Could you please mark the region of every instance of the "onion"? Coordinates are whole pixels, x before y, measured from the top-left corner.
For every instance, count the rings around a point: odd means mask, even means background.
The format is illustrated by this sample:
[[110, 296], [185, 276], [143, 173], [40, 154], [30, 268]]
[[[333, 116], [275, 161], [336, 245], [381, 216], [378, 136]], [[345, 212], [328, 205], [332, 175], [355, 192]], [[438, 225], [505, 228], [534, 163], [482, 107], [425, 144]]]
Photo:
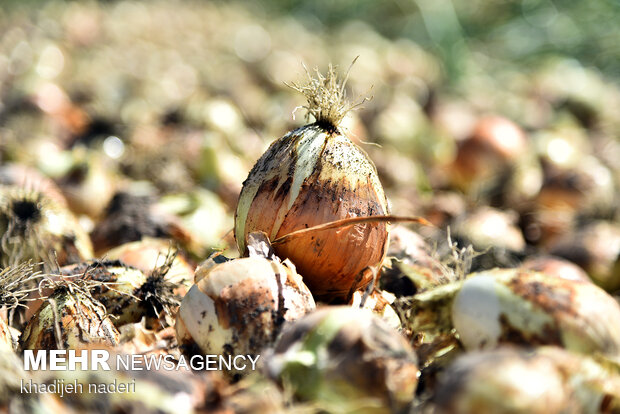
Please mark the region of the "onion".
[[376, 413], [405, 412], [413, 400], [419, 373], [416, 355], [406, 339], [369, 311], [341, 306], [329, 306], [318, 310], [293, 323], [285, 329], [271, 354], [267, 355], [266, 364], [267, 374], [292, 391], [298, 398], [318, 404], [327, 412], [353, 412]]
[[620, 223], [600, 220], [596, 220], [588, 223], [570, 234], [563, 237], [551, 246], [551, 253], [571, 261], [583, 268], [594, 282], [609, 292], [613, 292], [620, 289]]
[[492, 349], [504, 344], [514, 344], [527, 346], [546, 345], [556, 345], [575, 352], [589, 354], [598, 353], [620, 363], [620, 306], [613, 297], [589, 281], [565, 279], [522, 269], [496, 269], [470, 274], [465, 280], [444, 285], [416, 295], [412, 299], [408, 310], [409, 326], [415, 333], [428, 337], [438, 336], [445, 339], [453, 338], [455, 333], [466, 350]]
[[120, 335], [111, 320], [107, 315], [105, 308], [102, 304], [93, 299], [86, 289], [82, 289], [75, 285], [61, 284], [34, 315], [25, 327], [20, 340], [20, 349], [50, 350], [55, 349], [77, 349], [86, 347], [91, 344], [115, 347], [119, 342]]
[[563, 279], [584, 281], [585, 282], [591, 282], [591, 280], [586, 272], [582, 268], [570, 261], [557, 257], [549, 255], [540, 255], [542, 256], [533, 257], [526, 260], [521, 264], [521, 268], [545, 273], [546, 275], [558, 277]]
[[434, 396], [438, 414], [450, 413], [455, 414], [478, 413], [520, 413], [537, 414], [573, 412], [587, 413], [602, 412], [618, 412], [620, 408], [620, 374], [609, 367], [585, 356], [577, 355], [555, 347], [543, 347], [532, 350], [523, 350], [504, 348], [492, 351], [468, 353], [455, 361], [443, 374]]
[[309, 291], [291, 265], [259, 257], [251, 257], [228, 261], [214, 265], [210, 263], [207, 270], [203, 271], [199, 268], [197, 272], [199, 279], [184, 297], [177, 315], [176, 326], [177, 340], [183, 352], [187, 354], [199, 353], [229, 355], [260, 354], [263, 348], [273, 343], [283, 323], [297, 319], [315, 307], [314, 301]]
[[507, 210], [501, 210], [486, 206], [479, 207], [463, 216], [457, 218], [453, 224], [456, 236], [471, 243], [476, 250], [490, 249], [497, 251], [522, 252], [525, 248], [525, 241], [521, 231], [517, 226], [518, 217], [513, 211]]
[[488, 189], [497, 184], [498, 180], [510, 165], [527, 152], [528, 146], [528, 139], [521, 128], [508, 119], [498, 116], [486, 116], [479, 119], [469, 137], [459, 143], [459, 148], [450, 170], [452, 182], [456, 187], [469, 193], [475, 194]]
[[67, 206], [67, 202], [60, 189], [53, 180], [44, 175], [36, 169], [25, 165], [14, 163], [9, 163], [4, 165], [0, 166], [0, 184], [10, 186], [20, 186], [27, 189], [32, 189], [40, 192], [44, 194], [49, 198], [54, 200], [58, 205]]
[[22, 261], [31, 260], [35, 262], [42, 261], [46, 266], [51, 267], [57, 264], [63, 265], [77, 262], [91, 258], [93, 254], [91, 242], [88, 236], [80, 226], [76, 219], [64, 205], [36, 190], [29, 190], [15, 186], [0, 186], [0, 231], [2, 242], [0, 246], [0, 261], [2, 266], [12, 265]]
[[82, 148], [78, 148], [71, 151], [72, 167], [58, 180], [59, 184], [71, 210], [77, 214], [85, 214], [93, 218], [99, 218], [114, 194], [116, 179], [112, 167], [102, 155], [93, 151], [86, 151]]
[[[177, 249], [171, 241], [163, 239], [144, 237], [142, 240], [133, 242], [126, 243], [112, 249], [105, 253], [106, 260], [119, 260], [124, 264], [138, 269], [146, 274], [150, 273], [159, 268], [169, 265], [169, 269], [166, 274], [166, 279], [179, 286], [180, 294], [184, 295], [193, 283], [195, 265], [184, 251]], [[171, 263], [166, 263], [170, 253], [174, 251], [177, 252]]]
[[547, 344], [558, 345], [573, 351], [587, 353], [598, 352], [616, 358], [620, 358], [620, 307], [614, 299], [592, 283], [551, 277], [541, 273], [515, 269], [495, 269], [470, 275], [463, 283], [454, 300], [451, 310], [453, 325], [466, 349], [492, 348], [501, 343], [513, 343], [527, 345]]
[[[351, 106], [345, 101], [344, 85], [346, 81], [340, 82], [332, 67], [325, 78], [319, 72], [317, 79], [310, 77], [309, 85], [293, 87], [304, 94], [308, 100], [307, 110], [317, 121], [290, 132], [274, 142], [255, 164], [242, 188], [235, 215], [235, 236], [240, 252], [244, 254], [248, 234], [255, 231], [263, 231], [273, 241], [294, 231], [351, 217], [383, 215], [388, 214], [388, 205], [374, 165], [365, 152], [345, 136], [339, 124]], [[306, 233], [274, 245], [277, 255], [291, 260], [316, 298], [325, 300], [344, 299], [350, 291], [367, 286], [373, 278], [372, 273], [363, 271], [370, 267], [379, 267], [385, 255], [388, 241], [388, 223], [376, 222]]]
[[159, 327], [157, 321], [162, 316], [169, 316], [172, 324], [172, 316], [181, 301], [175, 293], [179, 285], [177, 281], [169, 279], [168, 274], [175, 257], [172, 253], [165, 258], [165, 263], [149, 272], [143, 272], [138, 269], [130, 267], [119, 261], [100, 261], [86, 262], [61, 268], [61, 278], [67, 280], [75, 280], [92, 284], [90, 291], [93, 297], [102, 303], [109, 314], [114, 316], [113, 321], [116, 327], [126, 324], [139, 322], [142, 318], [146, 318], [147, 326], [152, 327]]

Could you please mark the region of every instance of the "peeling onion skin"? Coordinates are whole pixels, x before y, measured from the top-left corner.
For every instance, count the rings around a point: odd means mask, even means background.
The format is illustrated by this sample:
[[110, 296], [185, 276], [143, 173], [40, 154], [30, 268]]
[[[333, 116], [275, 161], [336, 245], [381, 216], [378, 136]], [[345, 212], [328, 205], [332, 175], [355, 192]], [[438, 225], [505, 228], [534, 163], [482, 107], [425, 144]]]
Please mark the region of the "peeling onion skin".
[[[374, 165], [365, 152], [351, 141], [336, 127], [315, 123], [294, 130], [274, 142], [253, 167], [241, 191], [235, 217], [235, 237], [241, 254], [245, 251], [247, 237], [250, 232], [264, 231], [272, 241], [294, 231], [350, 217], [382, 215], [388, 214], [388, 204]], [[368, 267], [380, 266], [385, 256], [389, 236], [388, 223], [367, 223], [335, 229], [305, 234], [274, 246], [277, 256], [291, 260], [316, 298], [323, 300], [344, 300], [362, 271]], [[356, 288], [360, 289], [368, 285], [372, 279], [372, 272], [365, 272]]]
[[413, 400], [418, 381], [419, 372], [416, 354], [406, 339], [369, 311], [342, 306], [326, 306], [287, 326], [273, 349], [267, 355], [265, 365], [267, 375], [292, 391], [298, 398], [318, 404], [326, 412], [387, 413], [407, 412]]
[[[233, 260], [219, 264], [206, 271], [184, 297], [178, 312], [175, 326], [178, 343], [185, 354], [202, 353], [206, 354], [233, 355], [260, 354], [263, 349], [273, 343], [284, 322], [298, 319], [316, 307], [310, 292], [294, 269], [277, 262], [256, 257]], [[233, 374], [247, 374], [247, 372], [237, 372], [233, 369]]]
[[587, 357], [571, 353], [556, 347], [542, 347], [532, 350], [509, 348], [502, 348], [491, 351], [468, 353], [456, 360], [442, 375], [434, 397], [437, 414], [502, 413], [520, 414], [587, 413], [614, 413], [620, 411], [620, 377], [618, 373]]
[[526, 345], [557, 345], [572, 351], [589, 354], [598, 352], [620, 362], [620, 307], [613, 297], [592, 283], [549, 276], [541, 273], [519, 269], [494, 269], [471, 275], [464, 281], [453, 302], [451, 310], [453, 325], [466, 349], [489, 349], [503, 343]]
[[[120, 335], [102, 305], [93, 301], [90, 296], [79, 292], [71, 294], [64, 288], [59, 288], [52, 295], [41, 307], [25, 327], [20, 340], [20, 350], [32, 349], [37, 350], [48, 350], [59, 349], [59, 343], [63, 349], [80, 349], [93, 344], [99, 346], [112, 347], [119, 344]], [[61, 337], [56, 338], [56, 327]]]
[[[364, 309], [369, 310], [379, 317], [391, 327], [396, 330], [401, 330], [401, 322], [399, 317], [392, 305], [395, 299], [394, 295], [386, 291], [373, 290], [373, 292], [364, 299], [365, 292], [361, 291], [354, 292], [350, 305], [354, 308]], [[363, 299], [364, 301], [364, 305], [360, 306]]]

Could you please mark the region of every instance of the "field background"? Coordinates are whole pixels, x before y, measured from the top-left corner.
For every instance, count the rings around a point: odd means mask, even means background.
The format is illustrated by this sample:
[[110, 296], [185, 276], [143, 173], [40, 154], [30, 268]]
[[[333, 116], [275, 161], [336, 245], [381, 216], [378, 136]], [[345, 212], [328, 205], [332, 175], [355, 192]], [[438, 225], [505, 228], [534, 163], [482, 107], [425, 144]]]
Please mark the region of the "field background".
[[[540, 164], [550, 160], [569, 172], [580, 167], [583, 154], [591, 155], [602, 168], [594, 180], [607, 181], [605, 207], [596, 206], [595, 218], [617, 220], [616, 195], [620, 157], [620, 94], [617, 81], [620, 74], [620, 1], [535, 1], [325, 1], [202, 2], [194, 1], [155, 1], [49, 2], [4, 0], [0, 15], [0, 159], [34, 166], [61, 183], [77, 181], [74, 192], [85, 191], [93, 206], [82, 211], [82, 225], [91, 230], [114, 192], [137, 183], [161, 197], [168, 210], [183, 217], [199, 234], [198, 258], [203, 258], [211, 247], [229, 244], [232, 214], [240, 187], [253, 163], [275, 138], [304, 123], [303, 98], [285, 84], [305, 79], [304, 65], [324, 71], [331, 62], [344, 73], [356, 56], [360, 56], [350, 73], [348, 92], [353, 102], [372, 97], [343, 122], [348, 134], [368, 152], [376, 164], [396, 215], [428, 215], [437, 192], [457, 190], [465, 208], [489, 203], [503, 209], [531, 213], [536, 188], [524, 199], [493, 202], [491, 195], [462, 188], [451, 181], [450, 172], [461, 141], [467, 138], [481, 115], [501, 115], [517, 123], [528, 135], [530, 154], [536, 158], [534, 174], [542, 175]], [[540, 240], [526, 234], [527, 242], [535, 246]], [[568, 229], [577, 224], [570, 216]], [[88, 185], [88, 170], [95, 176]], [[209, 228], [200, 224], [208, 216]]]

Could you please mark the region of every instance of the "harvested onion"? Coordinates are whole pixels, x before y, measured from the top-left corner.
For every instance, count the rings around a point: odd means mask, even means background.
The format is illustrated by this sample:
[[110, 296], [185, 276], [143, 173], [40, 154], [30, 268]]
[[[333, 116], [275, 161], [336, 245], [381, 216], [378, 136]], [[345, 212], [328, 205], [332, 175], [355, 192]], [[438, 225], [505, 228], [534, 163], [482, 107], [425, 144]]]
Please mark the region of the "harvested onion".
[[272, 344], [284, 322], [297, 319], [315, 307], [314, 301], [308, 289], [292, 266], [260, 257], [250, 257], [229, 261], [214, 265], [203, 271], [199, 268], [196, 275], [200, 278], [183, 299], [177, 317], [176, 326], [177, 340], [185, 354], [204, 353], [230, 355], [259, 354], [265, 346]]
[[[165, 275], [167, 280], [179, 286], [179, 294], [184, 295], [193, 283], [195, 265], [184, 251], [177, 249], [169, 240], [145, 237], [142, 240], [123, 244], [108, 251], [105, 255], [106, 259], [111, 260], [120, 260], [123, 264], [137, 269], [146, 274], [148, 274], [164, 266], [169, 268]], [[169, 254], [176, 251], [176, 255], [173, 257]], [[167, 263], [168, 258], [171, 262]]]
[[347, 412], [373, 413], [406, 412], [413, 399], [419, 373], [416, 354], [405, 338], [367, 310], [357, 309], [341, 306], [328, 306], [320, 309], [293, 323], [285, 329], [274, 349], [266, 359], [267, 374], [292, 391], [298, 398], [319, 403], [326, 412]]
[[16, 186], [0, 186], [0, 232], [1, 236], [0, 253], [0, 261], [3, 266], [10, 265], [29, 260], [36, 262], [41, 261], [48, 267], [58, 264], [63, 265], [89, 259], [93, 256], [91, 241], [76, 219], [63, 203], [51, 198], [37, 190], [31, 190]]
[[554, 347], [541, 347], [530, 350], [506, 348], [490, 351], [469, 353], [457, 359], [441, 376], [441, 380], [434, 398], [438, 414], [499, 413], [526, 413], [530, 414], [545, 413], [614, 413], [620, 411], [620, 375], [604, 363]]
[[21, 350], [30, 349], [41, 350], [64, 349], [78, 349], [86, 347], [91, 344], [111, 347], [118, 344], [120, 336], [118, 331], [107, 314], [104, 306], [92, 298], [87, 289], [81, 289], [75, 285], [61, 284], [34, 315], [24, 329], [20, 339], [20, 346]]
[[379, 267], [384, 257], [388, 240], [388, 225], [384, 222], [357, 224], [340, 228], [303, 233], [277, 244], [276, 239], [298, 230], [351, 217], [383, 215], [388, 213], [387, 201], [374, 165], [365, 152], [345, 136], [338, 124], [352, 107], [345, 101], [344, 82], [339, 80], [331, 66], [326, 78], [317, 72], [318, 78], [310, 78], [308, 85], [302, 86], [294, 84], [293, 87], [305, 95], [308, 101], [307, 109], [317, 122], [295, 129], [274, 142], [256, 163], [243, 186], [235, 214], [235, 236], [240, 252], [245, 252], [248, 234], [255, 231], [264, 231], [273, 242], [277, 255], [292, 261], [315, 297], [326, 300], [346, 298], [347, 294], [355, 289], [367, 286], [373, 278], [373, 272], [364, 271], [370, 267]]
[[471, 275], [464, 281], [451, 284], [416, 295], [414, 302], [414, 324], [416, 329], [436, 329], [446, 332], [455, 329], [461, 342], [467, 350], [480, 349], [491, 349], [506, 343], [525, 345], [557, 345], [571, 351], [589, 354], [599, 353], [620, 361], [620, 307], [614, 298], [592, 283], [578, 280], [570, 280], [522, 269], [493, 269]]
[[478, 193], [489, 189], [496, 184], [508, 167], [527, 152], [528, 146], [528, 140], [523, 130], [517, 125], [508, 119], [498, 116], [487, 116], [479, 119], [470, 136], [461, 142], [450, 170], [452, 182], [456, 187], [469, 193]]
[[179, 286], [178, 281], [170, 278], [168, 274], [175, 257], [172, 253], [165, 258], [165, 263], [149, 272], [144, 272], [140, 270], [126, 265], [119, 261], [100, 261], [86, 262], [61, 268], [61, 277], [67, 280], [80, 280], [94, 285], [90, 291], [93, 298], [101, 302], [109, 314], [114, 316], [113, 321], [117, 328], [125, 324], [135, 323], [146, 317], [147, 326], [158, 326], [157, 320], [167, 316], [171, 317], [178, 307], [180, 300], [175, 292]]
[[552, 276], [570, 280], [577, 280], [587, 282], [591, 281], [587, 273], [582, 268], [570, 261], [557, 257], [549, 255], [541, 255], [543, 256], [533, 257], [528, 259], [521, 264], [521, 268], [541, 272], [549, 276]]

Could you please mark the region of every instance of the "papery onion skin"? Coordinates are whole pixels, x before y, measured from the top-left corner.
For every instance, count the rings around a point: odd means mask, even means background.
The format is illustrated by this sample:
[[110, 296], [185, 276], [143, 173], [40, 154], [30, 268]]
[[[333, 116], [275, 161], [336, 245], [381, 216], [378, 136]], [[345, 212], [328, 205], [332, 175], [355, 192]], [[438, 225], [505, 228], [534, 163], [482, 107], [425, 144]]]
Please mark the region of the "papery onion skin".
[[202, 353], [231, 355], [258, 354], [275, 340], [277, 334], [285, 321], [296, 320], [315, 308], [315, 304], [310, 292], [294, 269], [278, 262], [256, 257], [233, 260], [219, 264], [201, 273], [201, 277], [183, 299], [177, 315], [175, 328], [178, 342], [182, 351], [186, 354]]
[[2, 316], [0, 318], [0, 353], [5, 352], [12, 352], [14, 347], [12, 335], [9, 326]]
[[[383, 215], [388, 214], [387, 201], [375, 168], [365, 152], [354, 144], [336, 127], [315, 123], [294, 130], [274, 142], [251, 170], [240, 195], [235, 218], [235, 235], [240, 252], [244, 252], [248, 233], [263, 230], [272, 241], [294, 231], [350, 217]], [[389, 233], [387, 223], [367, 223], [306, 234], [273, 246], [279, 257], [291, 259], [317, 299], [344, 299], [365, 268], [380, 265], [385, 255]], [[366, 272], [355, 287], [362, 288], [372, 281], [372, 272]]]

